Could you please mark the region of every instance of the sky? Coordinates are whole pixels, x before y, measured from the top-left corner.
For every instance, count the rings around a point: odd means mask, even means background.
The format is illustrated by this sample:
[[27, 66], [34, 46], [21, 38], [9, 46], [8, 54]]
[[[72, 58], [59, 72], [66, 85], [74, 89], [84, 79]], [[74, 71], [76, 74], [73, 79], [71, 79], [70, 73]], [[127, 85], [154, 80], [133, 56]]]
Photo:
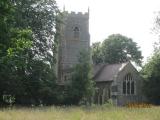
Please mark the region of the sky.
[[139, 46], [143, 56], [144, 56], [144, 60], [142, 61], [146, 62], [147, 58], [153, 53], [153, 45], [155, 41], [159, 41], [157, 36], [152, 30], [154, 26], [155, 17], [156, 17], [158, 11], [160, 11], [160, 0], [56, 0], [59, 7], [62, 11], [64, 6], [66, 11], [85, 12], [87, 12], [89, 6], [90, 13], [89, 26], [89, 30], [91, 38], [91, 44], [95, 42], [101, 42], [109, 36], [109, 35], [114, 34], [121, 34], [128, 37], [133, 39], [138, 45]]

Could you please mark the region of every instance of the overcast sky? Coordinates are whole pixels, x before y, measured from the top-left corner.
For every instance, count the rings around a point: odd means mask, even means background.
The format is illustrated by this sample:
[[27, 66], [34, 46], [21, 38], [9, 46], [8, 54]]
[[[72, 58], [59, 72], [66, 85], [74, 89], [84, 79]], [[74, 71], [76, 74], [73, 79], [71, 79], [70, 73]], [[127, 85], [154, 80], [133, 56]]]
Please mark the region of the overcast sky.
[[140, 46], [142, 51], [142, 55], [145, 57], [144, 61], [146, 61], [146, 58], [150, 56], [153, 50], [153, 43], [157, 40], [158, 40], [157, 36], [153, 33], [151, 29], [153, 28], [154, 24], [154, 20], [156, 16], [157, 11], [160, 11], [160, 0], [56, 0], [58, 5], [62, 11], [64, 4], [67, 11], [83, 12], [87, 12], [89, 6], [90, 10], [90, 27], [91, 43], [97, 42], [98, 41], [102, 41], [110, 35], [113, 34], [119, 33], [133, 39]]

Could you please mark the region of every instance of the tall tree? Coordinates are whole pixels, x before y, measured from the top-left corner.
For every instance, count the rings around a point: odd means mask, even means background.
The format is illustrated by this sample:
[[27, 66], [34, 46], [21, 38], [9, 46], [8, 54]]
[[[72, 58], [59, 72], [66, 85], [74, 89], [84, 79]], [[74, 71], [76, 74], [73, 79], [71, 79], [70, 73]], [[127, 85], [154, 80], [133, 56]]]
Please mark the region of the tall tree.
[[94, 64], [102, 63], [104, 58], [103, 59], [102, 50], [101, 43], [99, 42], [95, 42], [97, 43], [93, 43], [91, 47], [92, 53], [92, 59]]
[[[97, 56], [97, 58], [92, 60], [94, 60], [94, 61], [99, 59], [100, 57], [98, 56], [101, 56], [102, 61], [106, 63], [118, 63], [125, 62], [130, 60], [133, 61], [139, 65], [141, 65], [141, 61], [143, 57], [142, 58], [141, 51], [140, 52], [139, 48], [135, 42], [131, 39], [119, 34], [112, 34], [114, 35], [110, 35], [107, 39], [106, 38], [103, 42], [101, 46], [101, 48], [99, 48], [99, 52], [97, 53], [99, 54], [95, 53], [92, 54]], [[95, 56], [91, 56], [94, 58], [95, 58]]]
[[16, 103], [25, 104], [50, 104], [54, 102], [55, 98], [55, 93], [54, 89], [55, 85], [55, 68], [57, 47], [57, 41], [55, 38], [55, 32], [56, 16], [59, 12], [59, 11], [54, 0], [10, 0], [2, 0], [0, 3], [0, 19], [0, 27], [3, 29], [0, 29], [0, 97], [2, 102], [2, 95], [7, 94], [12, 95], [16, 97]]
[[144, 92], [147, 97], [149, 100], [151, 102], [155, 104], [160, 104], [160, 86], [159, 88], [160, 84], [160, 51], [156, 51], [153, 55], [145, 65], [142, 70], [142, 74], [145, 80], [144, 83]]
[[[55, 0], [23, 0], [14, 0], [13, 3], [15, 6], [15, 14], [16, 18], [15, 27], [21, 28], [23, 29], [28, 28], [32, 30], [32, 37], [33, 35], [32, 44], [32, 48], [28, 51], [29, 55], [27, 63], [27, 68], [22, 70], [22, 72], [25, 71], [25, 77], [24, 81], [25, 85], [25, 89], [26, 95], [22, 95], [26, 97], [19, 97], [22, 103], [24, 98], [28, 98], [28, 104], [41, 103], [46, 104], [50, 104], [54, 102], [53, 98], [55, 99], [54, 92], [55, 82], [56, 76], [55, 78], [56, 66], [55, 67], [56, 62], [57, 46], [57, 42], [59, 42], [55, 38], [56, 30], [55, 32], [57, 14], [59, 13], [59, 10], [56, 4]], [[45, 95], [46, 99], [43, 99]], [[49, 94], [43, 94], [45, 93], [43, 92], [47, 93]], [[46, 95], [51, 95], [47, 97]]]
[[90, 99], [91, 95], [92, 96], [94, 89], [93, 87], [94, 83], [92, 79], [91, 68], [91, 60], [89, 52], [85, 51], [81, 52], [80, 53], [78, 61], [80, 62], [75, 66], [75, 67], [73, 71], [72, 79], [69, 91], [69, 100], [71, 103], [72, 104], [77, 104], [83, 99]]
[[[145, 80], [144, 83], [145, 83], [144, 86], [144, 92], [146, 96], [149, 100], [151, 102], [155, 104], [160, 104], [160, 86], [159, 88], [160, 84], [160, 40], [158, 40], [154, 45], [154, 52], [150, 59], [148, 59], [148, 61], [144, 66], [142, 70], [142, 74]], [[155, 20], [154, 29], [154, 31], [159, 37], [160, 33], [160, 14], [159, 12]]]
[[14, 0], [14, 2], [16, 9], [15, 15], [17, 19], [16, 18], [16, 22], [15, 26], [19, 28], [29, 28], [32, 30], [33, 34], [33, 44], [32, 53], [34, 57], [38, 57], [38, 58], [50, 63], [55, 63], [56, 57], [57, 40], [55, 38], [56, 31], [55, 28], [56, 24], [57, 14], [59, 14], [59, 10], [56, 4], [55, 0], [28, 0]]
[[20, 89], [22, 88], [22, 85], [20, 79], [22, 79], [18, 74], [19, 70], [23, 67], [22, 66], [24, 67], [26, 62], [27, 54], [26, 50], [27, 50], [31, 47], [32, 41], [31, 43], [32, 38], [32, 36], [31, 38], [32, 33], [30, 30], [26, 29], [21, 29], [15, 28], [13, 23], [15, 22], [14, 15], [13, 15], [15, 11], [14, 7], [11, 1], [9, 0], [3, 0], [1, 1], [0, 2], [0, 26], [1, 30], [0, 28], [0, 101], [2, 104], [3, 100], [3, 98], [2, 100], [4, 94], [14, 95], [18, 94], [24, 90]]

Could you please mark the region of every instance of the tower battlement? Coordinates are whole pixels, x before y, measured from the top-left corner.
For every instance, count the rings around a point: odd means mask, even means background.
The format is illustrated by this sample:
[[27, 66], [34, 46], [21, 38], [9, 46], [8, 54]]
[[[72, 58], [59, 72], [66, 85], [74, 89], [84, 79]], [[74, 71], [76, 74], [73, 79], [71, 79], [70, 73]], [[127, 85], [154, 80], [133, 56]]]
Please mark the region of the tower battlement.
[[72, 12], [64, 11], [65, 14], [72, 17], [72, 16], [75, 17], [84, 17], [89, 18], [89, 12], [78, 12], [70, 11]]

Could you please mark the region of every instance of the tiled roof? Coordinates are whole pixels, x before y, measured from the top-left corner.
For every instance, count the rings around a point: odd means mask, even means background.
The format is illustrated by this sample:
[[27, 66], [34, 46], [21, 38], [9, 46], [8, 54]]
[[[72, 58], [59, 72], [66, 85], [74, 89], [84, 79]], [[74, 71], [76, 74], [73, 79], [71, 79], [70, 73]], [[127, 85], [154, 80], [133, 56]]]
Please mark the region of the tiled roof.
[[112, 64], [103, 64], [94, 66], [94, 79], [97, 83], [98, 82], [113, 81], [115, 76], [117, 76], [117, 74], [130, 62], [124, 62], [126, 63]]

